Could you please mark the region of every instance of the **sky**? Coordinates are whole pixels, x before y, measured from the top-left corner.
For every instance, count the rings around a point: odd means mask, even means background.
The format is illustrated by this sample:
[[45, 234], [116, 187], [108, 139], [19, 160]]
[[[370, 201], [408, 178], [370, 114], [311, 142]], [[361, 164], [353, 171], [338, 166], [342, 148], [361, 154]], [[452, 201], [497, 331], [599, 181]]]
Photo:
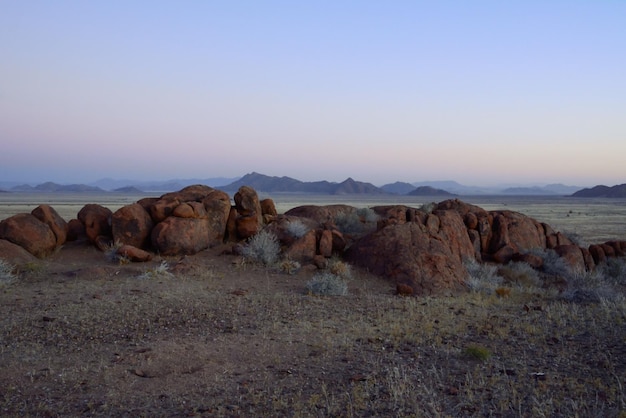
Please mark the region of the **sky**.
[[148, 180], [187, 178], [238, 177], [253, 171], [273, 176], [288, 176], [304, 181], [354, 179], [380, 185], [400, 181], [454, 180], [466, 185], [531, 184], [559, 183], [584, 186], [626, 184], [626, 1], [482, 1], [153, 1], [68, 1], [0, 0], [0, 181], [87, 183], [102, 178]]

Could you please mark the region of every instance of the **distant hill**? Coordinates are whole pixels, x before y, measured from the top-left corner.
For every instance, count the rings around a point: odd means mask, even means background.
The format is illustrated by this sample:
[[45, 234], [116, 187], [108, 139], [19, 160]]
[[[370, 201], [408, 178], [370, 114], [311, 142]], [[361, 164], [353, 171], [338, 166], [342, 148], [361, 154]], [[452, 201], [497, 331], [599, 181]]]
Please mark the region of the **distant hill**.
[[502, 194], [513, 195], [555, 195], [556, 193], [545, 189], [541, 187], [510, 187], [502, 190]]
[[333, 189], [331, 193], [336, 195], [345, 194], [386, 194], [386, 192], [370, 183], [361, 182], [353, 180], [352, 178], [349, 178], [344, 181], [336, 185]]
[[175, 179], [156, 181], [145, 181], [125, 179], [121, 180], [117, 180], [109, 178], [105, 178], [89, 184], [89, 185], [101, 188], [107, 190], [115, 190], [124, 187], [134, 187], [142, 191], [161, 191], [166, 192], [179, 190], [187, 186], [197, 184], [203, 184], [212, 187], [217, 187], [227, 185], [237, 180], [238, 178], [217, 177], [201, 179], [197, 178], [185, 179]]
[[415, 186], [409, 183], [397, 181], [398, 182], [383, 185], [383, 186], [379, 187], [386, 192], [389, 193], [401, 195], [405, 195], [414, 190], [415, 190]]
[[456, 196], [456, 195], [441, 189], [437, 189], [429, 186], [420, 186], [409, 192], [407, 195], [414, 196]]
[[626, 184], [622, 184], [620, 185], [616, 185], [611, 187], [603, 185], [599, 185], [592, 188], [586, 188], [578, 191], [572, 194], [572, 197], [599, 198], [597, 197], [610, 198], [626, 198]]
[[28, 192], [51, 192], [72, 192], [104, 192], [106, 191], [98, 187], [89, 186], [84, 184], [80, 184], [62, 185], [52, 182], [46, 182], [33, 187], [34, 186], [26, 185], [16, 186], [11, 189], [11, 191]]
[[580, 189], [580, 187], [574, 186], [568, 186], [560, 184], [552, 184], [544, 186], [522, 187], [510, 187], [502, 190], [502, 194], [511, 195], [525, 195], [529, 196], [534, 195], [559, 195], [563, 196], [571, 194], [575, 192]]
[[112, 190], [115, 192], [121, 193], [138, 194], [144, 193], [145, 192], [133, 186], [125, 186], [127, 187], [123, 187]]
[[341, 183], [337, 183], [325, 181], [309, 182], [305, 182], [288, 177], [267, 176], [259, 173], [254, 172], [245, 175], [240, 179], [226, 186], [218, 187], [222, 190], [229, 192], [235, 192], [242, 186], [249, 186], [258, 191], [267, 192], [293, 192], [306, 193], [329, 194], [339, 195], [340, 194], [385, 194], [385, 191], [369, 183], [359, 182], [349, 178]]

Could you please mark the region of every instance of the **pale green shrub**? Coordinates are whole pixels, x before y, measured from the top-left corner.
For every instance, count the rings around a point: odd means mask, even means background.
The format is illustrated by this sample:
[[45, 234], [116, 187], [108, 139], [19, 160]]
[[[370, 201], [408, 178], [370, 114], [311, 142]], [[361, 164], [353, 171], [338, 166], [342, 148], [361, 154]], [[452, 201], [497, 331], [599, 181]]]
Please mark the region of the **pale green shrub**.
[[369, 208], [359, 208], [361, 209], [357, 209], [357, 215], [366, 223], [377, 223], [380, 218], [380, 217], [373, 209]]
[[276, 234], [263, 230], [250, 238], [242, 248], [242, 255], [247, 259], [269, 266], [275, 264], [278, 259], [280, 251], [280, 245]]
[[170, 278], [174, 276], [169, 270], [169, 265], [166, 261], [162, 261], [159, 266], [148, 270], [141, 274], [138, 278], [141, 279], [153, 279], [166, 278]]
[[480, 263], [473, 259], [468, 259], [464, 261], [464, 265], [467, 271], [468, 275], [465, 282], [469, 289], [474, 292], [478, 292], [491, 293], [502, 284], [503, 278], [498, 275], [498, 267], [492, 264]]
[[339, 276], [326, 271], [317, 274], [306, 284], [306, 289], [309, 294], [320, 296], [344, 296], [348, 294], [348, 289], [347, 282]]
[[338, 276], [343, 279], [348, 280], [352, 279], [352, 269], [350, 265], [344, 261], [337, 257], [332, 257], [328, 262], [327, 270], [332, 274]]
[[304, 236], [309, 231], [309, 227], [300, 220], [297, 219], [289, 221], [286, 225], [286, 229], [288, 233], [292, 236], [296, 238], [300, 238]]
[[506, 282], [518, 285], [523, 287], [534, 288], [539, 287], [543, 284], [538, 272], [527, 263], [523, 262], [511, 262], [506, 265], [499, 268], [498, 271], [498, 275], [502, 277]]
[[597, 269], [602, 272], [607, 280], [619, 285], [626, 285], [626, 258], [622, 257], [611, 257], [613, 258], [608, 258], [605, 262], [597, 266]]
[[341, 232], [345, 234], [363, 234], [375, 230], [376, 224], [380, 217], [375, 211], [370, 208], [361, 208], [354, 211], [350, 211], [340, 212], [335, 216], [334, 223]]

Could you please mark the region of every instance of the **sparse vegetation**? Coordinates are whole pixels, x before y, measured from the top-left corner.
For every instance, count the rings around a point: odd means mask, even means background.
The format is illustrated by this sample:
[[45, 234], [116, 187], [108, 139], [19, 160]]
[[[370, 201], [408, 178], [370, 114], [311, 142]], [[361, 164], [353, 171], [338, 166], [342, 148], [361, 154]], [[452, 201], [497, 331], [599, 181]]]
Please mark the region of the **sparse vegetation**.
[[309, 227], [300, 220], [296, 219], [288, 222], [286, 228], [290, 235], [296, 238], [300, 238], [304, 236], [309, 231]]
[[123, 264], [127, 264], [131, 261], [126, 257], [119, 254], [119, 250], [123, 245], [120, 241], [116, 241], [107, 246], [104, 252], [106, 259], [113, 263], [117, 263], [121, 265]]
[[17, 278], [15, 272], [15, 266], [14, 266], [3, 259], [0, 259], [0, 287], [5, 286], [11, 284], [16, 281]]
[[491, 352], [486, 348], [481, 346], [475, 345], [471, 345], [466, 348], [464, 352], [468, 357], [481, 361], [485, 361], [491, 357]]
[[[558, 263], [539, 272], [520, 262], [503, 266], [469, 263], [468, 287], [476, 290], [452, 297], [394, 297], [392, 284], [333, 257], [324, 270], [265, 268], [257, 264], [243, 270], [233, 264], [233, 257], [219, 256], [220, 248], [184, 258], [185, 273], [150, 262], [146, 272], [163, 270], [177, 279], [136, 280], [144, 264], [109, 265], [99, 251], [75, 251], [72, 243], [51, 261], [39, 260], [31, 267], [19, 265], [19, 280], [0, 290], [0, 388], [0, 415], [7, 416], [469, 416], [535, 416], [626, 417], [626, 357], [623, 350], [626, 321], [624, 259], [611, 259], [594, 273], [577, 273]], [[302, 296], [302, 289], [321, 273], [350, 279], [350, 293], [340, 298]], [[570, 287], [596, 289], [609, 283], [612, 297], [596, 297], [584, 304], [582, 298], [568, 296]], [[551, 291], [550, 271], [567, 279], [567, 288], [557, 295]], [[509, 297], [497, 297], [498, 288], [511, 290]]]
[[168, 278], [174, 277], [172, 273], [170, 273], [169, 269], [169, 265], [166, 261], [162, 261], [159, 265], [153, 268], [147, 270], [137, 277], [140, 279], [145, 280]]
[[356, 235], [367, 233], [375, 229], [379, 216], [371, 208], [360, 208], [355, 211], [351, 211], [339, 212], [335, 217], [334, 222], [337, 227], [342, 233]]
[[280, 271], [287, 274], [291, 275], [296, 274], [301, 267], [301, 265], [298, 261], [289, 259], [283, 259], [279, 264]]
[[278, 261], [280, 252], [280, 245], [275, 234], [266, 230], [262, 230], [250, 238], [242, 248], [242, 254], [245, 258], [268, 266], [272, 266]]
[[464, 263], [468, 273], [468, 276], [465, 283], [472, 292], [479, 292], [491, 294], [502, 284], [503, 278], [498, 275], [498, 266], [496, 265], [485, 263], [480, 263], [473, 259], [467, 259]]
[[348, 288], [346, 280], [337, 275], [327, 271], [323, 271], [314, 275], [312, 279], [306, 284], [306, 289], [309, 294], [320, 296], [344, 296], [348, 294]]

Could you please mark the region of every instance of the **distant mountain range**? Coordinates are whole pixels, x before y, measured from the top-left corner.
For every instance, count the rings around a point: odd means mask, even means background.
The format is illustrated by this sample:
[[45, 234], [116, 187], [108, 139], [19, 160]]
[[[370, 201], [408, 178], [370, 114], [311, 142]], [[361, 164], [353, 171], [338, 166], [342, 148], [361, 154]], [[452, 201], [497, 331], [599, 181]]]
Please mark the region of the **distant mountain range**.
[[611, 187], [603, 185], [599, 185], [592, 188], [587, 188], [580, 190], [576, 192], [571, 196], [576, 197], [581, 197], [612, 198], [626, 198], [626, 184], [622, 184], [620, 185], [616, 185]]
[[377, 187], [370, 183], [360, 182], [349, 178], [340, 183], [328, 182], [329, 181], [304, 182], [288, 177], [272, 177], [254, 172], [246, 175], [240, 179], [226, 186], [218, 187], [222, 190], [229, 192], [235, 192], [242, 186], [247, 185], [259, 191], [270, 192], [289, 192], [312, 193], [337, 195], [350, 194], [387, 194], [387, 192]]
[[51, 182], [35, 185], [0, 182], [0, 191], [23, 192], [102, 192], [114, 191], [120, 193], [145, 193], [150, 192], [161, 193], [179, 190], [191, 184], [203, 184], [229, 192], [234, 193], [243, 185], [249, 186], [260, 192], [281, 193], [303, 193], [336, 195], [357, 194], [387, 194], [425, 196], [469, 196], [484, 195], [557, 196], [596, 197], [626, 197], [626, 184], [612, 187], [602, 186], [586, 189], [576, 186], [568, 186], [561, 184], [551, 184], [543, 186], [519, 187], [488, 187], [468, 186], [452, 181], [427, 181], [411, 183], [398, 181], [378, 187], [370, 183], [359, 181], [349, 178], [340, 183], [325, 181], [304, 182], [290, 177], [278, 177], [252, 172], [240, 178], [228, 178], [222, 177], [201, 179], [197, 178], [154, 181], [118, 180], [107, 178], [88, 184], [79, 184], [63, 185]]

